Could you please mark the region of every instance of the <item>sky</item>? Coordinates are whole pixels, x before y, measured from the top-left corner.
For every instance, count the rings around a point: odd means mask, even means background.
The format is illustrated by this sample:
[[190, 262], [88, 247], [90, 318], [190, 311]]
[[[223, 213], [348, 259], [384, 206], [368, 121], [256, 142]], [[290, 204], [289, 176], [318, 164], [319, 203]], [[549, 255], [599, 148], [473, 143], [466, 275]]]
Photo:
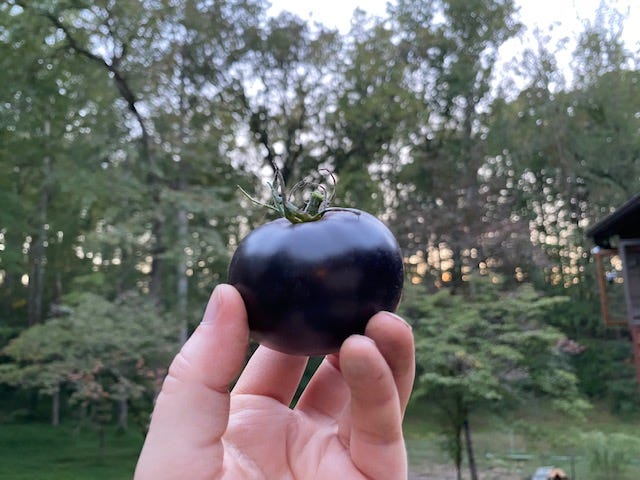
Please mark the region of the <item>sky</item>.
[[[348, 31], [353, 11], [358, 7], [374, 15], [384, 16], [388, 0], [271, 0], [271, 13], [287, 10], [297, 14], [304, 19], [320, 22], [328, 26], [335, 27], [344, 32]], [[530, 28], [536, 25], [545, 27], [558, 22], [563, 22], [560, 30], [568, 35], [579, 31], [583, 21], [592, 19], [601, 0], [516, 0], [516, 4], [519, 8], [522, 21]], [[630, 42], [640, 42], [640, 2], [636, 0], [608, 0], [611, 4], [623, 12], [629, 12], [630, 16], [626, 30], [626, 40]]]
[[[502, 63], [517, 57], [527, 46], [532, 45], [533, 32], [536, 28], [549, 33], [553, 42], [568, 38], [564, 51], [557, 56], [561, 68], [568, 69], [572, 50], [575, 45], [575, 40], [585, 21], [593, 21], [601, 0], [514, 0], [518, 7], [520, 20], [527, 27], [523, 38], [515, 39], [504, 45], [501, 51]], [[329, 27], [337, 28], [344, 33], [348, 32], [353, 11], [358, 7], [375, 16], [385, 16], [386, 5], [389, 0], [271, 0], [270, 13], [274, 15], [284, 9], [312, 22], [319, 22]], [[640, 51], [640, 0], [609, 0], [609, 4], [621, 12], [628, 14], [623, 33], [623, 38], [628, 49], [635, 51]]]

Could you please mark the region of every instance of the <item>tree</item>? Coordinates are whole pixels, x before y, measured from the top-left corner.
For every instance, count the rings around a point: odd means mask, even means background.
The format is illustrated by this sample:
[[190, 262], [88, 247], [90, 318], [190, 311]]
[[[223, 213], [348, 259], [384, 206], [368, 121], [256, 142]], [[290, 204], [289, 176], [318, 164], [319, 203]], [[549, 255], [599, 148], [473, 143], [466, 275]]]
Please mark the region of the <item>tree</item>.
[[406, 77], [408, 64], [405, 50], [394, 42], [395, 32], [383, 21], [367, 18], [364, 12], [358, 10], [355, 14], [352, 29], [344, 43], [344, 48], [341, 54], [342, 61], [338, 68], [341, 80], [336, 92], [333, 106], [326, 116], [326, 157], [339, 180], [337, 194], [341, 205], [353, 206], [375, 213], [383, 213], [390, 205], [389, 192], [393, 192], [393, 176], [399, 168], [402, 147], [407, 133], [414, 127], [415, 117], [425, 114], [420, 110], [423, 106], [412, 90]]
[[430, 256], [446, 257], [446, 261], [430, 262], [436, 284], [447, 283], [454, 290], [462, 286], [463, 276], [489, 259], [483, 248], [483, 237], [493, 232], [491, 207], [498, 203], [490, 197], [491, 192], [482, 183], [479, 172], [484, 160], [484, 106], [488, 104], [492, 74], [499, 46], [518, 32], [519, 26], [514, 17], [515, 7], [512, 0], [482, 1], [452, 1], [402, 0], [390, 8], [391, 20], [397, 33], [397, 41], [406, 52], [409, 63], [409, 82], [424, 105], [423, 113], [409, 133], [405, 159], [397, 178], [400, 187], [396, 203], [400, 240], [409, 253]]
[[[553, 54], [543, 47], [526, 55], [527, 66], [533, 73], [529, 85], [510, 103], [501, 98], [494, 100], [489, 121], [487, 169], [503, 179], [504, 188], [515, 201], [517, 215], [533, 225], [532, 240], [547, 256], [546, 261], [538, 262], [530, 271], [543, 267], [548, 283], [569, 287], [573, 285], [588, 285], [591, 281], [589, 268], [590, 256], [585, 230], [609, 212], [612, 206], [620, 205], [634, 194], [640, 173], [637, 160], [640, 120], [636, 115], [640, 102], [637, 92], [638, 73], [629, 68], [633, 58], [622, 46], [619, 30], [607, 28], [599, 16], [599, 21], [587, 27], [580, 37], [574, 59], [575, 81], [561, 90], [565, 84], [559, 77]], [[584, 288], [579, 295], [589, 295]]]
[[7, 72], [0, 88], [2, 97], [7, 99], [0, 107], [1, 143], [0, 166], [7, 174], [2, 176], [2, 194], [7, 206], [0, 215], [0, 228], [3, 246], [0, 250], [0, 267], [2, 271], [3, 309], [15, 318], [22, 317], [29, 324], [40, 323], [48, 313], [49, 306], [59, 301], [67, 282], [82, 266], [73, 249], [74, 241], [94, 225], [92, 217], [87, 214], [100, 194], [107, 190], [100, 175], [93, 175], [104, 161], [105, 150], [117, 143], [118, 127], [112, 123], [112, 97], [105, 83], [84, 62], [57, 48], [61, 37], [43, 17], [27, 15], [21, 7], [4, 4], [0, 8], [4, 27], [0, 43], [2, 68]]
[[134, 293], [125, 293], [113, 303], [95, 294], [85, 293], [69, 299], [67, 314], [28, 328], [10, 342], [2, 351], [9, 361], [0, 365], [0, 382], [24, 389], [35, 389], [38, 393], [52, 397], [52, 424], [59, 424], [60, 393], [64, 389], [72, 391], [70, 400], [88, 414], [83, 417], [98, 426], [101, 433], [105, 423], [111, 420], [110, 412], [115, 408], [119, 408], [121, 426], [126, 427], [126, 414], [130, 401], [144, 395], [153, 399], [168, 363], [177, 348], [175, 327], [167, 316], [161, 314], [150, 300]]
[[524, 275], [546, 291], [570, 296], [572, 301], [560, 307], [550, 323], [577, 340], [587, 349], [573, 360], [582, 392], [590, 398], [607, 398], [613, 411], [619, 411], [637, 403], [637, 390], [629, 389], [634, 374], [621, 365], [630, 354], [628, 333], [623, 329], [604, 328], [599, 311], [595, 267], [591, 252], [593, 245], [584, 233], [588, 228], [636, 193], [640, 173], [638, 160], [640, 119], [636, 116], [639, 109], [637, 55], [624, 49], [620, 14], [603, 2], [594, 20], [586, 23], [573, 56], [571, 77], [564, 78], [556, 62], [556, 54], [547, 48], [544, 37], [539, 38], [537, 49], [526, 52], [521, 71], [528, 73], [528, 85], [515, 97], [503, 94], [492, 103], [488, 126], [486, 166], [513, 199], [514, 214], [531, 227], [529, 249], [536, 255], [523, 255], [518, 251], [518, 261]]
[[543, 297], [526, 283], [513, 291], [502, 291], [495, 276], [473, 277], [467, 295], [451, 295], [449, 291], [442, 290], [431, 296], [424, 295], [423, 287], [409, 288], [401, 310], [413, 325], [416, 338], [417, 379], [414, 396], [432, 404], [441, 411], [450, 455], [455, 463], [460, 480], [464, 447], [466, 451], [472, 479], [477, 479], [471, 436], [471, 420], [481, 409], [488, 408], [497, 411], [533, 395], [542, 395], [550, 398], [553, 405], [564, 412], [580, 413], [587, 404], [579, 398], [576, 378], [561, 347], [562, 333], [543, 324], [551, 307], [567, 299], [560, 297]]
[[259, 164], [253, 166], [254, 171], [263, 166], [274, 171], [277, 166], [285, 181], [301, 180], [310, 172], [316, 172], [324, 159], [321, 143], [322, 135], [322, 121], [337, 79], [334, 70], [340, 39], [337, 32], [321, 27], [313, 29], [301, 19], [290, 13], [285, 12], [268, 20], [263, 28], [255, 31], [249, 42], [251, 47], [243, 65], [239, 65], [237, 72], [242, 81], [244, 89], [242, 96], [248, 118], [249, 135], [258, 151]]
[[[233, 234], [237, 221], [229, 202], [235, 199], [233, 187], [246, 172], [235, 168], [230, 159], [235, 144], [234, 125], [240, 115], [236, 81], [230, 71], [246, 50], [245, 31], [256, 23], [263, 4], [249, 0], [229, 0], [210, 4], [191, 1], [177, 6], [172, 2], [147, 2], [142, 9], [139, 2], [99, 2], [90, 6], [65, 2], [18, 2], [19, 16], [27, 21], [37, 21], [53, 32], [53, 53], [63, 52], [65, 61], [80, 63], [93, 77], [101, 79], [101, 88], [111, 93], [111, 107], [116, 113], [104, 125], [121, 125], [123, 129], [114, 128], [116, 141], [99, 153], [103, 156], [87, 186], [100, 177], [115, 186], [83, 213], [94, 221], [93, 227], [72, 239], [81, 244], [74, 247], [96, 269], [111, 277], [118, 293], [135, 287], [147, 290], [164, 307], [176, 307], [182, 325], [181, 338], [185, 338], [191, 325], [187, 299], [190, 292], [203, 299], [197, 286], [210, 285], [218, 280], [226, 265], [228, 237]], [[96, 91], [94, 101], [103, 94]]]

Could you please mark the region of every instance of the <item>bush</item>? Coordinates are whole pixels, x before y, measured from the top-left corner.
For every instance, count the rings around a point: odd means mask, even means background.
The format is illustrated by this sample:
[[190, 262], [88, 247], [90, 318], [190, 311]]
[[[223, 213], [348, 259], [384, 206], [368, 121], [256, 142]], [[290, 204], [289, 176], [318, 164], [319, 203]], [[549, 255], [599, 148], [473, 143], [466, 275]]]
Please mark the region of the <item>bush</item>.
[[632, 476], [627, 471], [634, 456], [640, 452], [640, 438], [635, 436], [619, 433], [606, 433], [599, 431], [584, 432], [580, 438], [585, 452], [588, 457], [592, 478], [595, 480], [610, 480], [614, 479], [619, 480], [627, 479], [631, 480]]

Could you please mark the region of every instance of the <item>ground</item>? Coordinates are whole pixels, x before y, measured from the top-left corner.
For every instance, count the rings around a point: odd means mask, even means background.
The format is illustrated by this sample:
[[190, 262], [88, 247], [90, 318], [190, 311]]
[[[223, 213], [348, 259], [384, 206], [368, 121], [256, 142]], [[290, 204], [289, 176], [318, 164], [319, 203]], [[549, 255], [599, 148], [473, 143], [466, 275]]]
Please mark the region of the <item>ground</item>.
[[[447, 466], [430, 466], [432, 467], [416, 468], [414, 467], [409, 473], [408, 480], [456, 480], [456, 476], [455, 469]], [[479, 478], [495, 480], [523, 480], [523, 476], [507, 472], [500, 469], [491, 469], [493, 470], [479, 472]], [[469, 477], [468, 472], [463, 472], [463, 479], [468, 479]]]

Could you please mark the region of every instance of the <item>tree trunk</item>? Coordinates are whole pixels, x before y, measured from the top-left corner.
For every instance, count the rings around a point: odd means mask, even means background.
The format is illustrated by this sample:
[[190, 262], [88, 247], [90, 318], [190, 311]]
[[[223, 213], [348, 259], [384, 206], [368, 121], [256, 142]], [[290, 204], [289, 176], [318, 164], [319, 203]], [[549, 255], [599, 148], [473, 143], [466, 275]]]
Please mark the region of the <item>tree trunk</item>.
[[55, 302], [57, 305], [61, 305], [62, 303], [63, 290], [62, 277], [60, 272], [57, 272], [55, 278]]
[[99, 455], [101, 459], [104, 458], [105, 450], [105, 430], [104, 425], [100, 424], [98, 427], [98, 431], [99, 451]]
[[463, 452], [462, 435], [464, 412], [464, 405], [459, 395], [456, 400], [442, 405], [443, 412], [446, 414], [447, 422], [447, 426], [444, 432], [447, 438], [448, 453], [453, 461], [456, 469], [456, 480], [462, 480], [462, 468]]
[[156, 304], [159, 305], [162, 297], [162, 265], [163, 261], [161, 257], [164, 252], [164, 249], [162, 245], [163, 239], [162, 237], [163, 223], [160, 219], [156, 218], [152, 223], [152, 234], [156, 243], [151, 253], [152, 257], [150, 277], [149, 292], [151, 297]]
[[[51, 159], [50, 155], [46, 155], [43, 159], [42, 173], [43, 177], [40, 192], [40, 199], [38, 207], [38, 220], [39, 224], [38, 233], [30, 251], [30, 260], [31, 266], [29, 274], [27, 315], [27, 321], [29, 326], [39, 323], [42, 319], [42, 305], [44, 285], [44, 276], [46, 261], [46, 246], [47, 232], [48, 206], [50, 198], [51, 164]], [[45, 120], [44, 131], [45, 139], [50, 135], [50, 122]]]
[[58, 426], [60, 422], [60, 390], [58, 386], [52, 394], [52, 401], [51, 422], [52, 426]]
[[[186, 343], [188, 335], [187, 300], [188, 290], [188, 278], [186, 272], [187, 267], [186, 256], [183, 250], [178, 261], [177, 270], [177, 293], [176, 312], [178, 321], [180, 326], [179, 331], [179, 339], [180, 345]], [[186, 211], [181, 207], [178, 212], [178, 245], [186, 245], [188, 233], [188, 220]]]
[[477, 466], [476, 466], [472, 443], [470, 427], [468, 419], [465, 419], [463, 425], [465, 440], [466, 447], [471, 480], [478, 480]]
[[79, 409], [79, 413], [78, 414], [79, 420], [76, 424], [74, 431], [76, 435], [80, 434], [87, 422], [88, 412], [88, 407], [85, 405], [81, 405]]
[[[177, 243], [181, 249], [177, 262], [176, 309], [176, 317], [179, 323], [179, 344], [182, 345], [187, 342], [188, 334], [188, 317], [187, 313], [188, 301], [188, 288], [187, 265], [188, 259], [184, 248], [188, 245], [189, 227], [189, 222], [187, 212], [183, 205], [179, 205], [177, 213]], [[188, 96], [186, 92], [185, 71], [185, 67], [183, 64], [181, 69], [180, 84], [181, 88], [180, 93], [180, 138], [182, 145], [186, 145], [188, 137], [187, 126], [189, 115], [189, 111]], [[184, 164], [186, 158], [181, 158], [181, 164], [178, 170], [178, 183], [177, 187], [180, 192], [187, 190], [188, 186], [187, 171], [188, 165]], [[183, 55], [181, 55], [183, 62], [186, 57], [184, 50], [187, 47], [183, 45]]]
[[[452, 256], [453, 266], [451, 270], [452, 277], [451, 280], [451, 293], [456, 294], [461, 288], [463, 283], [462, 278], [462, 253], [460, 245], [451, 245], [452, 252]], [[462, 235], [462, 231], [460, 234]]]
[[462, 434], [460, 426], [457, 423], [455, 426], [455, 435], [453, 439], [453, 445], [452, 445], [454, 461], [456, 469], [456, 476], [457, 480], [462, 480], [462, 447], [461, 436]]
[[118, 427], [123, 430], [127, 430], [128, 426], [128, 398], [123, 398], [119, 400], [119, 414]]

